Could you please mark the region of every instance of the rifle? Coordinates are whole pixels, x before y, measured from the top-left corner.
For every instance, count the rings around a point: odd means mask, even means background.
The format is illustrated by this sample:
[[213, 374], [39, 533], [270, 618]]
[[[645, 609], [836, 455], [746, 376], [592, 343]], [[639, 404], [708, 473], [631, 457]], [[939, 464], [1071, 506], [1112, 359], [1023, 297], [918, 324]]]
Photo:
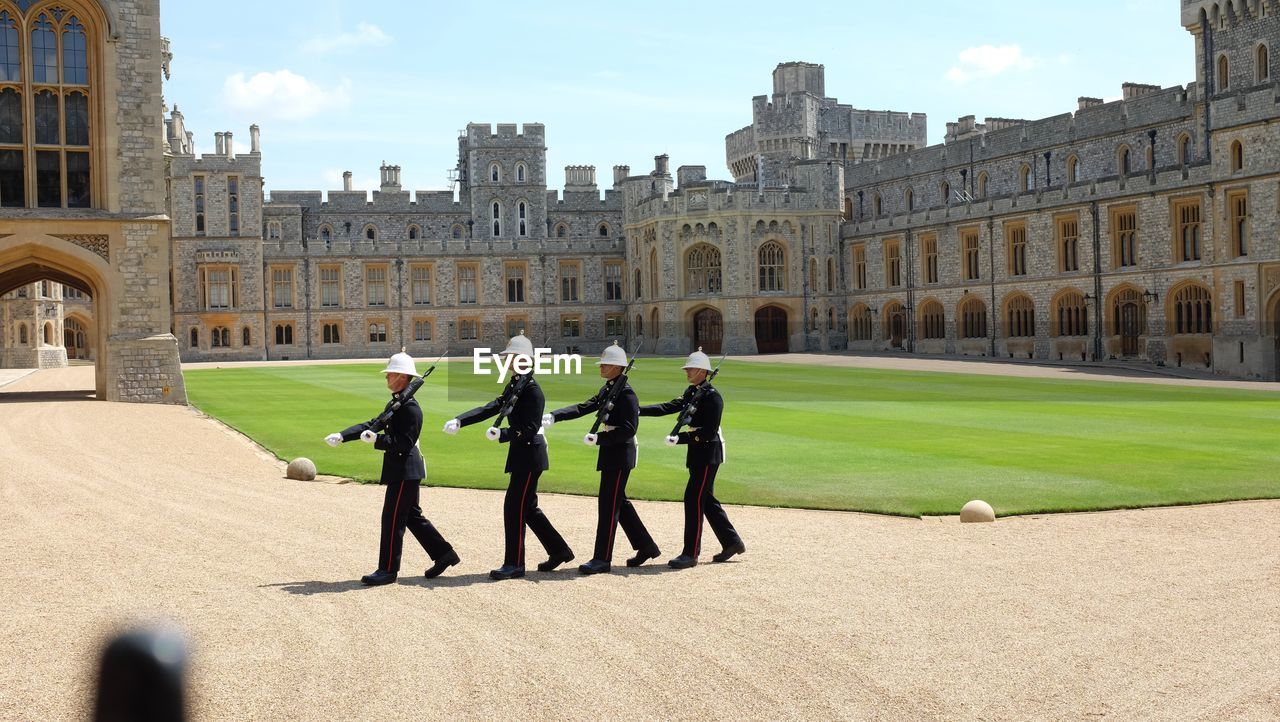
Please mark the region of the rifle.
[[529, 373], [514, 380], [501, 408], [499, 413], [494, 422], [492, 428], [498, 428], [504, 420], [513, 412], [521, 394], [523, 393], [532, 379], [534, 374], [532, 368]]
[[596, 434], [600, 426], [608, 420], [609, 415], [627, 383], [629, 373], [643, 344], [641, 340], [622, 373], [615, 377], [608, 396], [601, 405], [591, 429], [590, 434]]
[[718, 361], [716, 366], [698, 386], [678, 418], [678, 419], [669, 436], [676, 436], [681, 427], [690, 423], [699, 403], [709, 391], [711, 381], [716, 377], [727, 353]]
[[383, 430], [390, 421], [395, 412], [411, 399], [424, 384], [426, 379], [434, 370], [437, 364], [445, 355], [438, 357], [421, 377], [414, 378], [405, 389], [393, 395], [393, 401], [390, 407], [377, 417], [368, 429], [376, 433]]

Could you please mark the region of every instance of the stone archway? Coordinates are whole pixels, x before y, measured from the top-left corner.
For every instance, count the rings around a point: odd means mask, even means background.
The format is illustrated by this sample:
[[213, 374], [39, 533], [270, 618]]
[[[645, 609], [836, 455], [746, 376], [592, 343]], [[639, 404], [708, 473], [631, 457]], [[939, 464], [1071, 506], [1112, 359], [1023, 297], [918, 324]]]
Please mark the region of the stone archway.
[[[167, 293], [167, 258], [151, 260], [140, 254], [125, 254], [123, 238], [118, 241], [109, 233], [51, 235], [25, 227], [27, 223], [10, 219], [0, 224], [0, 229], [14, 226], [15, 233], [0, 235], [0, 294], [45, 279], [84, 292], [91, 300], [93, 324], [86, 332], [87, 342], [96, 351], [95, 392], [99, 400], [186, 403], [186, 396], [179, 363], [176, 339], [168, 332], [170, 309]], [[156, 222], [151, 238], [167, 237], [167, 226]], [[112, 253], [122, 259], [111, 264]]]

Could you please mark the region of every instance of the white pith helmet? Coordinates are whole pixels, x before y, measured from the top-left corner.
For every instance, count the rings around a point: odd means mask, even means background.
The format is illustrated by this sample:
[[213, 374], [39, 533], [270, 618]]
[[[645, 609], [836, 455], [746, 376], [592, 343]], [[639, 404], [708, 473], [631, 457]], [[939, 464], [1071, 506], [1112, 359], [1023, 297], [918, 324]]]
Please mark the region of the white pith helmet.
[[625, 350], [619, 346], [617, 341], [615, 340], [614, 344], [606, 348], [602, 353], [597, 365], [611, 365], [623, 367], [627, 366], [627, 359]]
[[380, 372], [385, 374], [396, 373], [419, 377], [413, 358], [402, 349], [402, 351], [391, 356], [386, 368]]
[[501, 353], [503, 355], [509, 354], [533, 357], [534, 353], [532, 342], [524, 335], [522, 330], [520, 334], [512, 337], [506, 347]]
[[712, 369], [709, 358], [702, 350], [700, 346], [697, 351], [689, 355], [685, 365], [681, 368], [688, 369], [700, 369], [710, 372]]

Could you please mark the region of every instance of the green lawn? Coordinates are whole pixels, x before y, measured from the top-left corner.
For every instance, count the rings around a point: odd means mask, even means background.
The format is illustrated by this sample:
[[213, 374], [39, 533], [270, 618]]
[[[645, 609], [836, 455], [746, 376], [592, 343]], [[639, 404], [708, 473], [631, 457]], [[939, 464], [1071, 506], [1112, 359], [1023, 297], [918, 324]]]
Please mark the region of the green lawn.
[[[1280, 393], [1110, 382], [1071, 381], [729, 362], [717, 382], [728, 404], [724, 422], [728, 458], [717, 480], [717, 497], [730, 503], [854, 510], [902, 515], [955, 514], [968, 499], [983, 498], [1001, 514], [1152, 506], [1280, 496]], [[358, 441], [333, 449], [322, 442], [324, 435], [377, 415], [388, 397], [378, 365], [331, 365], [197, 370], [184, 373], [192, 404], [253, 438], [284, 460], [307, 455], [323, 473], [376, 481], [381, 453]], [[451, 437], [439, 431], [446, 420], [497, 395], [495, 378], [472, 376], [469, 363], [441, 364], [418, 395], [425, 417], [422, 443], [432, 485], [503, 489], [505, 448], [483, 438], [484, 424], [474, 425]], [[684, 451], [661, 444], [675, 417], [642, 419], [640, 462], [627, 489], [632, 498], [680, 500], [685, 482]], [[592, 495], [596, 492], [595, 451], [580, 442], [591, 421], [584, 418], [548, 429], [552, 469], [543, 476], [540, 490]], [[671, 399], [684, 389], [681, 359], [642, 358], [631, 376], [643, 404]], [[584, 375], [542, 378], [549, 410], [583, 400], [599, 386], [594, 366], [584, 364]]]

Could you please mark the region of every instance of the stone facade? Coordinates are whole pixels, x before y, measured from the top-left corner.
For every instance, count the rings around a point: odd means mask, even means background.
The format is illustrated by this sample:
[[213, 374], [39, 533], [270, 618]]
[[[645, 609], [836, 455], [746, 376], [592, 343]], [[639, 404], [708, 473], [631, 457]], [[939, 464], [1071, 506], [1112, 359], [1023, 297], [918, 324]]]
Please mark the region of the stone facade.
[[984, 128], [967, 117], [950, 127], [946, 144], [846, 168], [848, 222], [841, 229], [841, 272], [850, 291], [839, 326], [852, 329], [851, 348], [1044, 359], [1115, 359], [1194, 368], [1241, 378], [1276, 379], [1280, 373], [1280, 143], [1276, 60], [1259, 66], [1260, 48], [1280, 47], [1280, 7], [1272, 0], [1220, 5], [1183, 0], [1183, 22], [1196, 39], [1198, 77], [1187, 87], [1166, 88], [1126, 83], [1121, 100], [1109, 103], [1081, 97], [1078, 111], [1036, 121], [989, 119]]
[[[52, 16], [59, 22], [74, 16], [86, 28], [87, 62], [83, 78], [89, 89], [91, 132], [87, 145], [72, 145], [61, 152], [83, 154], [89, 165], [88, 199], [70, 194], [71, 179], [60, 180], [66, 192], [50, 203], [29, 193], [22, 208], [8, 203], [0, 211], [0, 294], [46, 279], [73, 288], [91, 298], [91, 310], [80, 318], [89, 325], [86, 345], [96, 356], [96, 393], [105, 400], [186, 403], [176, 341], [170, 333], [169, 274], [171, 268], [162, 129], [163, 103], [161, 82], [168, 48], [160, 33], [159, 0], [66, 0]], [[37, 188], [33, 178], [27, 178], [27, 189]], [[31, 157], [26, 157], [25, 168], [34, 167]], [[21, 14], [49, 9], [39, 7]]]

